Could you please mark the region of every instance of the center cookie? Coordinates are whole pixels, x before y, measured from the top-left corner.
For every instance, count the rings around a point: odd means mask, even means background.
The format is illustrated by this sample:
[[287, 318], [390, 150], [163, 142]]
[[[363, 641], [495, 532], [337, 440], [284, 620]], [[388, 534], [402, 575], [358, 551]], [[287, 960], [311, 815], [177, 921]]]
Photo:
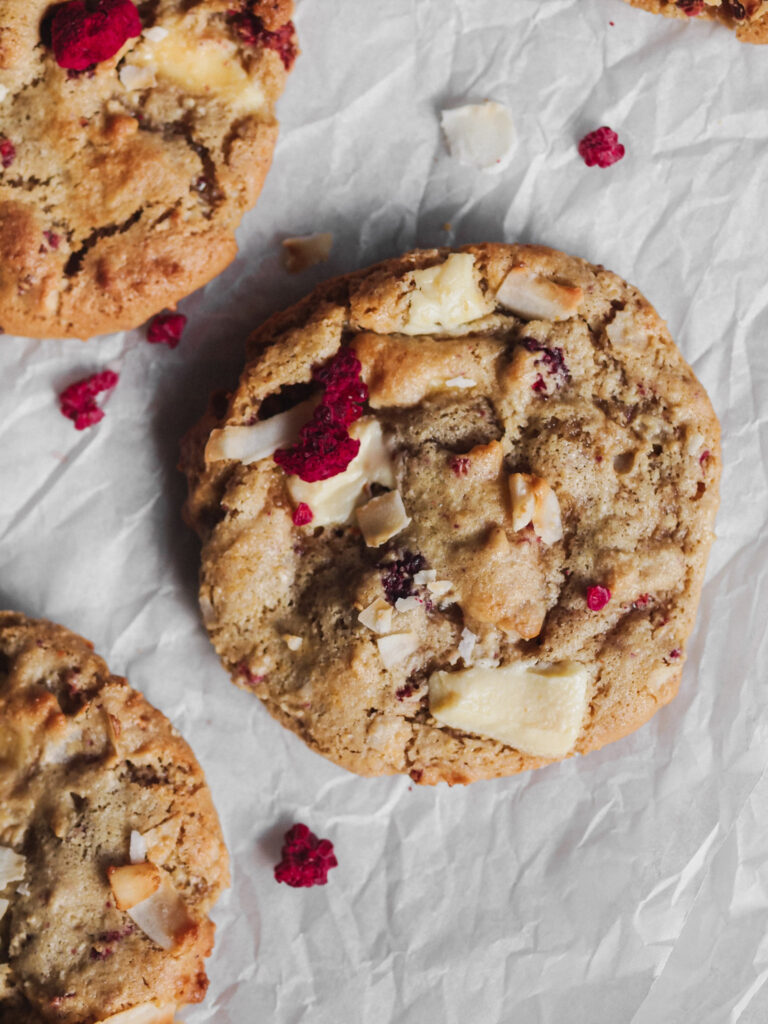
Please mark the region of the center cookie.
[[46, 0], [0, 0], [0, 330], [8, 334], [81, 337], [136, 326], [165, 306], [169, 306], [219, 273], [236, 255], [234, 232], [244, 212], [257, 200], [278, 134], [273, 108], [297, 53], [291, 0], [198, 0], [159, 0], [135, 5], [131, 0], [71, 0], [51, 6]]
[[188, 746], [167, 720], [122, 679], [112, 676], [87, 642], [59, 626], [0, 611], [0, 1024], [172, 1024], [177, 1007], [202, 999], [208, 985], [203, 962], [212, 950], [214, 927], [207, 914], [228, 881], [227, 856], [215, 810], [201, 770]]
[[186, 513], [203, 540], [201, 606], [212, 641], [235, 682], [259, 695], [273, 715], [317, 751], [361, 775], [407, 772], [419, 783], [462, 782], [505, 775], [597, 748], [639, 727], [677, 692], [712, 536], [720, 469], [719, 428], [707, 396], [669, 337], [664, 323], [638, 291], [608, 271], [546, 248], [482, 244], [458, 251], [422, 250], [323, 285], [298, 306], [272, 318], [250, 338], [246, 368], [233, 395], [218, 399], [185, 444], [184, 462], [191, 489]]

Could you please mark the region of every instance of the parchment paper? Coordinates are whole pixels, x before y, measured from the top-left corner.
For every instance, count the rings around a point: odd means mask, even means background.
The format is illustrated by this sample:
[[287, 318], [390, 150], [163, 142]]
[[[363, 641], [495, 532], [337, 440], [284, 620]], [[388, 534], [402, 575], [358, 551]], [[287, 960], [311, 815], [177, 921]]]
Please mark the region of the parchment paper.
[[[281, 104], [282, 136], [265, 192], [239, 232], [240, 257], [222, 276], [181, 304], [190, 323], [178, 350], [147, 345], [140, 330], [82, 343], [0, 338], [0, 605], [57, 620], [92, 639], [115, 672], [123, 673], [174, 721], [191, 743], [208, 774], [232, 854], [234, 886], [217, 908], [218, 935], [207, 1002], [183, 1015], [190, 1024], [468, 1024], [623, 1024], [761, 1022], [768, 1019], [768, 810], [766, 680], [768, 393], [768, 50], [740, 45], [727, 30], [653, 17], [614, 0], [299, 0], [297, 21], [304, 49]], [[415, 246], [480, 240], [539, 241], [604, 264], [639, 286], [668, 320], [673, 336], [711, 395], [723, 425], [725, 469], [716, 541], [679, 698], [638, 733], [598, 753], [519, 778], [461, 788], [418, 789], [406, 778], [361, 780], [320, 759], [270, 719], [257, 700], [231, 686], [208, 644], [196, 607], [197, 544], [179, 521], [184, 485], [175, 468], [179, 438], [203, 410], [209, 390], [235, 381], [245, 336], [261, 317], [297, 299], [318, 281]], [[517, 126], [518, 147], [505, 173], [493, 176], [460, 166], [447, 155], [438, 125], [442, 107], [489, 97], [509, 105]], [[340, 865], [325, 888], [292, 890], [272, 880], [283, 830], [298, 819], [334, 841]], [[54, 396], [68, 382], [107, 365], [122, 375], [100, 426], [80, 434], [59, 413]], [[336, 241], [329, 264], [290, 278], [279, 265], [282, 236], [331, 230]], [[585, 167], [575, 152], [580, 136], [603, 123], [618, 130], [628, 156], [609, 170]]]

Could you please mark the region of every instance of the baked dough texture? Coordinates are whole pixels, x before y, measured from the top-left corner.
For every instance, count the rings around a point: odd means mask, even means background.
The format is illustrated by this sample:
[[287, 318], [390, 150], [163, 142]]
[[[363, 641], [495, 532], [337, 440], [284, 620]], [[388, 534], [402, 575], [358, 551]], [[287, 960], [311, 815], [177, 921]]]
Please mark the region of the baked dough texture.
[[[212, 952], [214, 927], [207, 914], [228, 880], [228, 858], [208, 787], [190, 748], [168, 721], [123, 679], [112, 675], [88, 642], [57, 625], [10, 612], [0, 612], [0, 909], [0, 1020], [4, 1024], [88, 1024], [115, 1019], [115, 1024], [170, 1024], [178, 1007], [203, 999], [208, 984], [203, 959]], [[117, 908], [109, 872], [127, 866], [136, 834], [143, 836], [147, 869], [163, 879], [164, 891], [172, 893], [174, 942], [167, 950], [146, 935], [128, 912]], [[21, 868], [7, 885], [6, 861], [20, 857]]]
[[80, 72], [59, 67], [48, 41], [51, 6], [46, 0], [0, 0], [0, 330], [9, 335], [90, 337], [100, 333], [133, 327], [215, 277], [236, 254], [234, 232], [245, 211], [255, 204], [270, 164], [278, 130], [274, 109], [296, 51], [291, 16], [293, 0], [195, 0], [153, 0], [137, 4], [144, 30], [110, 58]]
[[633, 6], [669, 17], [682, 18], [691, 21], [698, 19], [718, 21], [734, 31], [738, 39], [746, 43], [763, 44], [768, 43], [768, 4], [763, 0], [624, 0]]
[[[212, 642], [235, 683], [258, 694], [274, 717], [324, 756], [359, 774], [409, 773], [419, 783], [464, 783], [513, 773], [601, 747], [637, 729], [676, 694], [713, 535], [720, 470], [719, 427], [708, 397], [671, 339], [665, 324], [638, 290], [602, 267], [538, 246], [485, 244], [457, 250], [420, 250], [325, 284], [296, 306], [269, 319], [248, 340], [246, 366], [233, 393], [214, 395], [207, 414], [185, 439], [181, 461], [190, 485], [185, 515], [202, 540], [201, 608]], [[320, 396], [317, 368], [332, 366], [343, 348], [354, 350], [369, 394], [361, 418], [348, 428], [368, 445], [362, 472], [310, 484], [288, 475], [264, 449], [243, 454], [276, 418], [304, 401], [304, 422]], [[449, 695], [436, 718], [437, 689], [465, 679], [469, 704]]]

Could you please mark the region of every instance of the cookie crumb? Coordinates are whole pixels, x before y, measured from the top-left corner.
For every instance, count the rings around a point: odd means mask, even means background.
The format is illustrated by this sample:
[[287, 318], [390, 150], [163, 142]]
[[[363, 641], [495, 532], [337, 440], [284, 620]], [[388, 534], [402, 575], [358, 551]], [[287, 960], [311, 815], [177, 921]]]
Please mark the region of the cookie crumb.
[[588, 167], [597, 165], [602, 168], [607, 168], [622, 159], [625, 154], [625, 147], [619, 143], [617, 133], [608, 127], [603, 126], [585, 135], [578, 144], [578, 152]]
[[281, 853], [282, 859], [274, 869], [274, 876], [277, 882], [282, 882], [293, 887], [308, 887], [327, 884], [329, 870], [338, 865], [332, 842], [326, 839], [319, 839], [305, 824], [297, 823], [286, 833]]

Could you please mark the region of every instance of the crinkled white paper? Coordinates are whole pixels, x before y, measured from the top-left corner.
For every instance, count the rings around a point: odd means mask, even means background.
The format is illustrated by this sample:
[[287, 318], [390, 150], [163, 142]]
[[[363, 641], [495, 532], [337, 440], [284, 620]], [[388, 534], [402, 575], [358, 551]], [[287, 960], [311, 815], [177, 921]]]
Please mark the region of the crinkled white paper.
[[[768, 1017], [768, 681], [766, 670], [768, 455], [768, 48], [745, 47], [723, 28], [655, 17], [610, 0], [299, 0], [297, 22], [304, 50], [281, 103], [282, 135], [267, 187], [239, 232], [240, 256], [216, 281], [181, 304], [191, 323], [178, 350], [147, 345], [140, 330], [82, 343], [0, 338], [0, 604], [64, 623], [82, 634], [178, 725], [206, 768], [231, 850], [234, 886], [217, 908], [218, 931], [207, 1002], [183, 1015], [190, 1024], [496, 1024], [642, 1024], [764, 1022]], [[638, 733], [595, 754], [521, 777], [457, 789], [418, 789], [406, 778], [364, 780], [321, 760], [270, 719], [257, 700], [231, 686], [207, 642], [196, 604], [197, 544], [179, 520], [185, 485], [175, 468], [180, 437], [203, 410], [209, 390], [235, 381], [246, 333], [265, 315], [297, 299], [318, 281], [412, 247], [482, 240], [538, 241], [604, 264], [638, 285], [658, 308], [713, 400], [723, 425], [725, 468], [718, 531], [679, 698]], [[489, 98], [509, 106], [517, 132], [516, 152], [504, 174], [477, 173], [449, 158], [440, 129], [440, 110]], [[325, 888], [295, 891], [272, 880], [283, 831], [298, 819], [335, 842], [339, 863]], [[105, 366], [120, 371], [102, 424], [80, 434], [59, 414], [54, 396], [69, 382]], [[330, 262], [293, 278], [280, 267], [282, 237], [332, 230], [335, 240]], [[586, 168], [575, 151], [582, 134], [605, 123], [619, 132], [627, 158], [608, 170]]]

